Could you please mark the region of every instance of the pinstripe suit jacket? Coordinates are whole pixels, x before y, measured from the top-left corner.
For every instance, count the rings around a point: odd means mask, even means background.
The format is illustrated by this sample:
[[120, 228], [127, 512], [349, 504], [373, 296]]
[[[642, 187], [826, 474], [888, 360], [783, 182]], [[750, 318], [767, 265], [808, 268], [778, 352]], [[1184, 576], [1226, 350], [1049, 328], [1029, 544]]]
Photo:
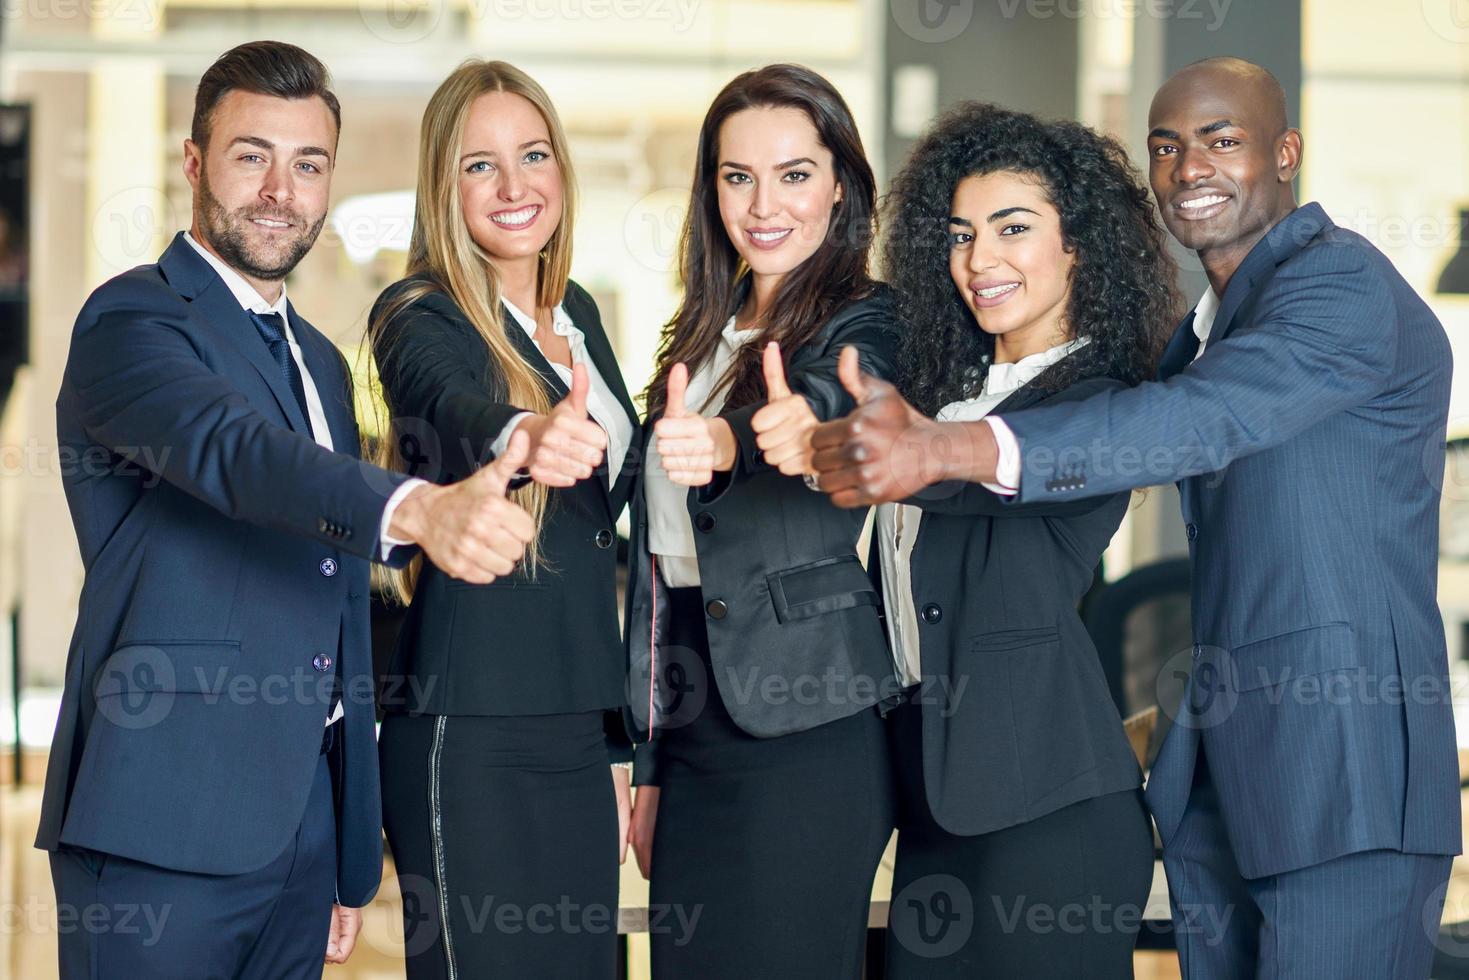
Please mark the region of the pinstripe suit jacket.
[[1163, 357], [1159, 381], [1006, 417], [1022, 448], [1021, 503], [1114, 493], [1125, 488], [1178, 480], [1193, 566], [1193, 646], [1164, 668], [1191, 672], [1183, 704], [1149, 780], [1148, 797], [1166, 845], [1186, 805], [1198, 746], [1204, 746], [1241, 873], [1250, 878], [1306, 867], [1349, 853], [1375, 849], [1450, 855], [1460, 852], [1459, 786], [1444, 637], [1436, 600], [1438, 514], [1451, 369], [1450, 347], [1440, 323], [1381, 253], [1363, 237], [1334, 225], [1319, 206], [1310, 203], [1281, 221], [1249, 252], [1224, 294], [1205, 353], [1193, 362], [1192, 315], [1179, 328]]

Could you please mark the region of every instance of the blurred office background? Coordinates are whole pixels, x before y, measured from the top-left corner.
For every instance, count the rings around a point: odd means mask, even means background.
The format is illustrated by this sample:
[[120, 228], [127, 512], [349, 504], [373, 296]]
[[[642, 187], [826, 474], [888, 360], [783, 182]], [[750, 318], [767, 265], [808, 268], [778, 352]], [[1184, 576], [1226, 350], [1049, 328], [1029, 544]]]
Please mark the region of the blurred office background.
[[[1460, 354], [1448, 440], [1451, 463], [1469, 429], [1469, 207], [1469, 0], [53, 0], [0, 0], [0, 675], [0, 979], [55, 976], [45, 856], [28, 849], [82, 573], [58, 475], [53, 408], [73, 318], [88, 292], [111, 275], [154, 258], [189, 220], [189, 189], [179, 168], [197, 77], [221, 51], [249, 38], [289, 39], [323, 58], [332, 70], [344, 112], [331, 222], [288, 284], [293, 302], [366, 370], [361, 344], [369, 304], [401, 271], [411, 218], [418, 120], [430, 93], [453, 65], [472, 54], [509, 60], [532, 73], [551, 92], [570, 131], [582, 194], [574, 276], [597, 297], [631, 390], [645, 385], [659, 330], [677, 302], [674, 256], [699, 121], [711, 97], [737, 71], [776, 60], [802, 61], [830, 77], [852, 105], [883, 187], [930, 119], [956, 100], [978, 98], [1053, 116], [1075, 117], [1114, 134], [1140, 156], [1150, 95], [1169, 73], [1200, 57], [1233, 53], [1265, 64], [1280, 77], [1307, 145], [1300, 194], [1375, 241], [1437, 312]], [[1140, 498], [1112, 543], [1092, 612], [1124, 714], [1144, 709], [1169, 694], [1167, 660], [1187, 644], [1182, 526], [1171, 487]], [[1456, 681], [1469, 681], [1469, 452], [1446, 482], [1440, 597]], [[401, 976], [392, 953], [396, 892], [389, 882], [368, 920], [370, 941], [340, 976]], [[1140, 956], [1140, 976], [1176, 976], [1167, 951]], [[1184, 288], [1192, 301], [1204, 288], [1196, 260], [1184, 257]], [[1469, 919], [1454, 890], [1444, 921]]]

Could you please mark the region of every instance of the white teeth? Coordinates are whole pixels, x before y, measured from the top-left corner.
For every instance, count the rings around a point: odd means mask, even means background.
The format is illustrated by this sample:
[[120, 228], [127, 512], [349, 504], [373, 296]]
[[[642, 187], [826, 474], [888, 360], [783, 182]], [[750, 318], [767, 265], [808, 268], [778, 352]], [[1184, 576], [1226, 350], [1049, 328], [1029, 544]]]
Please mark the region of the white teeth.
[[522, 226], [530, 222], [536, 215], [539, 210], [538, 206], [532, 206], [517, 211], [491, 215], [492, 220], [501, 225], [513, 227]]
[[289, 227], [289, 223], [272, 219], [258, 218], [252, 220], [256, 223], [267, 227], [280, 228]]
[[1211, 206], [1225, 202], [1227, 197], [1216, 195], [1212, 195], [1181, 202], [1179, 206], [1184, 209], [1197, 209]]
[[790, 229], [786, 229], [778, 232], [750, 232], [751, 236], [757, 241], [762, 242], [774, 242], [782, 239], [790, 233]]
[[1018, 283], [1007, 284], [986, 288], [978, 290], [978, 294], [984, 298], [994, 298], [1018, 288]]

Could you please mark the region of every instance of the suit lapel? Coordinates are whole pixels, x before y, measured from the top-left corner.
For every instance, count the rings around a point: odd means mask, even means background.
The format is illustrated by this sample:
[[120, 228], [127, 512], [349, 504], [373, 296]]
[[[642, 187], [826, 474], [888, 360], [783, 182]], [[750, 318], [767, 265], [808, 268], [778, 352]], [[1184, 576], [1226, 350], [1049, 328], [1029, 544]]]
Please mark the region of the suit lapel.
[[[1046, 374], [1056, 367], [1081, 354], [1086, 350], [1084, 346], [1069, 353], [1046, 369], [1032, 381], [1022, 385], [1013, 391], [986, 414], [995, 416], [1006, 414], [1012, 414], [1030, 408], [1056, 393], [1051, 389], [1038, 386], [1033, 381], [1044, 379]], [[1084, 372], [1074, 380], [1079, 381], [1095, 375], [1096, 371], [1088, 373]]]
[[328, 339], [300, 316], [292, 305], [288, 303], [291, 328], [301, 349], [306, 366], [321, 401], [335, 451], [358, 455], [355, 412], [351, 399], [351, 389], [340, 354]]
[[1220, 305], [1209, 339], [1210, 345], [1225, 338], [1234, 326], [1236, 316], [1262, 276], [1290, 258], [1329, 225], [1330, 221], [1318, 204], [1312, 203], [1298, 208], [1277, 224], [1254, 246], [1231, 278]]
[[1193, 329], [1197, 311], [1191, 311], [1184, 319], [1169, 341], [1160, 359], [1157, 371], [1157, 375], [1160, 380], [1165, 380], [1183, 370], [1192, 360], [1198, 349], [1198, 341]]
[[159, 264], [168, 280], [191, 305], [197, 319], [221, 336], [251, 364], [264, 380], [291, 429], [310, 437], [311, 430], [287, 381], [249, 316], [217, 273], [179, 233], [160, 259]]
[[[638, 451], [640, 440], [639, 417], [628, 392], [609, 340], [594, 308], [588, 309], [589, 304], [576, 303], [568, 290], [567, 312], [584, 337], [588, 356], [613, 394], [619, 406], [631, 422], [632, 435], [622, 461], [617, 484], [613, 486], [606, 477], [601, 482], [608, 494], [609, 510], [613, 499], [617, 497], [616, 491], [623, 481], [632, 478], [634, 468], [629, 464]], [[605, 474], [610, 477], [610, 467], [606, 467]]]
[[569, 390], [549, 361], [541, 352], [510, 311], [502, 305], [502, 323], [511, 342], [526, 360], [537, 372], [551, 390], [553, 404], [569, 396]]

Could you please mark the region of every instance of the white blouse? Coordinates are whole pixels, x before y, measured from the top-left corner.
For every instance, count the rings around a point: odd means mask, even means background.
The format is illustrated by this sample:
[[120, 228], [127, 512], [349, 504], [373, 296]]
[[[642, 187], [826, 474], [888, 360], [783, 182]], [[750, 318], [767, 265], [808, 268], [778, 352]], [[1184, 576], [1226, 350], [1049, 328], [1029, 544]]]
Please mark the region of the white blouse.
[[[658, 559], [658, 569], [669, 588], [701, 585], [693, 528], [687, 507], [689, 488], [673, 483], [668, 477], [657, 449], [657, 440], [655, 435], [651, 440], [647, 463], [644, 468], [644, 485], [648, 517], [649, 550]], [[691, 375], [686, 391], [686, 406], [706, 419], [714, 417], [722, 410], [727, 390], [713, 390], [715, 383], [723, 378], [739, 351], [753, 340], [758, 333], [757, 329], [737, 330], [735, 316], [731, 316], [725, 325], [713, 355]]]
[[[552, 310], [552, 328], [555, 334], [567, 338], [573, 364], [584, 364], [589, 378], [587, 410], [592, 420], [602, 427], [607, 436], [608, 486], [615, 484], [633, 436], [633, 423], [587, 352], [584, 333], [575, 326], [561, 303]], [[536, 321], [520, 310], [506, 298], [502, 302], [539, 351], [541, 346], [535, 341]], [[525, 412], [514, 416], [501, 432], [491, 448], [497, 458], [508, 445], [510, 437], [519, 421], [531, 413]], [[548, 362], [569, 390], [573, 379], [573, 370], [547, 358]]]
[[[897, 672], [905, 687], [921, 681], [920, 637], [911, 577], [911, 559], [922, 516], [921, 508], [904, 504], [883, 504], [878, 506], [875, 531], [878, 535], [887, 626]], [[1040, 375], [1045, 369], [1086, 344], [1088, 338], [1082, 337], [1010, 363], [991, 364], [979, 396], [947, 404], [937, 415], [937, 421], [972, 421], [982, 418], [1018, 389]]]

